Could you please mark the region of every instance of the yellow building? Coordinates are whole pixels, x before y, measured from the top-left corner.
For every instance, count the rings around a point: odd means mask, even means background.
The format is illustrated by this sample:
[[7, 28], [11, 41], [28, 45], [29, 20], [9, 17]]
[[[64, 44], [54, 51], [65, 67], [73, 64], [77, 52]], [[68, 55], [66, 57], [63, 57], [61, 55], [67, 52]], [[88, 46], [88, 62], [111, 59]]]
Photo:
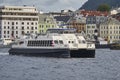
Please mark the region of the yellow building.
[[101, 24], [100, 25], [100, 37], [105, 38], [103, 39], [108, 40], [108, 42], [111, 42], [120, 41], [120, 22], [114, 18], [107, 18], [109, 19], [105, 22]]
[[58, 27], [54, 18], [52, 18], [54, 17], [46, 14], [39, 14], [39, 23], [38, 21], [39, 26], [38, 30], [40, 34], [45, 34], [47, 30], [47, 29], [54, 28], [58, 28]]

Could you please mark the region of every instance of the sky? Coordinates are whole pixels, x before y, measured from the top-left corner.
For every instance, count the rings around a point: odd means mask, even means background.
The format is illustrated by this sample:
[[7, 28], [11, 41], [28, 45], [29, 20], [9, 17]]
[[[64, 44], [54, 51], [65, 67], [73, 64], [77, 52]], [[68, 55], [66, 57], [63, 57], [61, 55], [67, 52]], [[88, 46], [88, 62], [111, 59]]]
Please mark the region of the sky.
[[33, 6], [34, 5], [37, 9], [42, 11], [45, 12], [53, 12], [60, 11], [64, 9], [76, 10], [80, 8], [87, 0], [0, 0], [0, 6], [7, 5], [16, 5], [14, 6], [18, 5], [19, 6], [24, 5]]

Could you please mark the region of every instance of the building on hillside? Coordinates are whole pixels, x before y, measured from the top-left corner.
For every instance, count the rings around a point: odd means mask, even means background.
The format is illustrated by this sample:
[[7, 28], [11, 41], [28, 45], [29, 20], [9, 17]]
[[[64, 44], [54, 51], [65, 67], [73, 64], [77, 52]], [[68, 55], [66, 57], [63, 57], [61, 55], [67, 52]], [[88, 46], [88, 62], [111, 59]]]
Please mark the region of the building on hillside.
[[67, 25], [67, 23], [71, 17], [69, 16], [55, 16], [54, 19], [56, 20], [57, 24], [59, 27], [63, 27], [63, 26]]
[[109, 14], [109, 12], [105, 12], [97, 11], [90, 11], [84, 10], [80, 10], [76, 12], [78, 13], [77, 14], [85, 16], [83, 17], [92, 16], [108, 16]]
[[21, 6], [1, 6], [0, 9], [0, 38], [19, 38], [26, 33], [38, 33], [38, 12], [36, 8], [35, 7]]
[[70, 16], [74, 13], [73, 12], [72, 10], [61, 10], [61, 12], [50, 12], [45, 14], [50, 15], [51, 15], [55, 17], [56, 16]]
[[120, 13], [116, 14], [111, 16], [113, 17], [114, 18], [115, 18], [120, 21]]
[[120, 22], [114, 18], [109, 18], [108, 21], [104, 22], [105, 23], [100, 24], [100, 37], [105, 38], [103, 39], [108, 40], [108, 42], [110, 42], [119, 41], [120, 39]]
[[43, 14], [39, 14], [39, 23], [38, 21], [39, 26], [38, 30], [40, 34], [45, 34], [47, 30], [47, 29], [52, 28], [58, 28], [56, 21], [52, 15]]
[[110, 11], [110, 15], [115, 15], [119, 13], [120, 13], [120, 7], [118, 8], [114, 8]]
[[70, 18], [70, 20], [68, 22], [68, 28], [74, 28], [78, 31], [76, 32], [79, 33], [84, 32], [85, 34], [86, 28], [86, 18], [81, 15], [77, 15], [75, 16]]

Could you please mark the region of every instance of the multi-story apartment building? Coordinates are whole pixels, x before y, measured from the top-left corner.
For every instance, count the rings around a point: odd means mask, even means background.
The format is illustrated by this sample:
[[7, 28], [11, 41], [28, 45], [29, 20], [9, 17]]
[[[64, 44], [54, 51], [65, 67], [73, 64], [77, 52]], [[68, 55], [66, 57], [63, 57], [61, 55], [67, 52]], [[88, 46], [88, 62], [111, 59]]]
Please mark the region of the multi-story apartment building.
[[85, 32], [86, 30], [86, 18], [81, 15], [77, 15], [75, 16], [70, 18], [70, 20], [68, 22], [68, 28], [75, 28], [77, 31], [77, 33]]
[[23, 34], [28, 33], [38, 33], [38, 12], [36, 8], [35, 7], [21, 6], [1, 6], [0, 9], [0, 38], [20, 38]]
[[43, 14], [39, 14], [39, 23], [38, 21], [39, 26], [38, 30], [40, 34], [45, 34], [47, 30], [47, 29], [54, 28], [58, 28], [56, 21], [52, 15]]
[[109, 18], [108, 21], [105, 22], [100, 25], [100, 37], [104, 38], [105, 39], [109, 41], [107, 42], [111, 42], [118, 41], [120, 40], [120, 22], [114, 18]]
[[86, 33], [87, 37], [92, 38], [94, 38], [95, 35], [98, 36], [94, 33], [99, 33], [97, 32], [97, 28], [96, 24], [86, 24]]
[[99, 36], [94, 34], [97, 34], [95, 33], [99, 34], [99, 30], [100, 24], [106, 21], [107, 21], [108, 17], [104, 16], [87, 16], [86, 21], [86, 34], [90, 36], [91, 35], [92, 36], [96, 35], [94, 36]]

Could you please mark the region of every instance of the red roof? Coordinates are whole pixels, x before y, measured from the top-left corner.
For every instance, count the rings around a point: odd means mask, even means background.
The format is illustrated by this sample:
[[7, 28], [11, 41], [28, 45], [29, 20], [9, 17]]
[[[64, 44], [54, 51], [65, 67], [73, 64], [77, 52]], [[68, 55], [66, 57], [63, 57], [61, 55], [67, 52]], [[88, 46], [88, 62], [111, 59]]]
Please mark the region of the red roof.
[[79, 12], [81, 13], [80, 14], [84, 15], [85, 17], [88, 16], [108, 16], [109, 12], [105, 12], [95, 11], [89, 11], [83, 10]]

